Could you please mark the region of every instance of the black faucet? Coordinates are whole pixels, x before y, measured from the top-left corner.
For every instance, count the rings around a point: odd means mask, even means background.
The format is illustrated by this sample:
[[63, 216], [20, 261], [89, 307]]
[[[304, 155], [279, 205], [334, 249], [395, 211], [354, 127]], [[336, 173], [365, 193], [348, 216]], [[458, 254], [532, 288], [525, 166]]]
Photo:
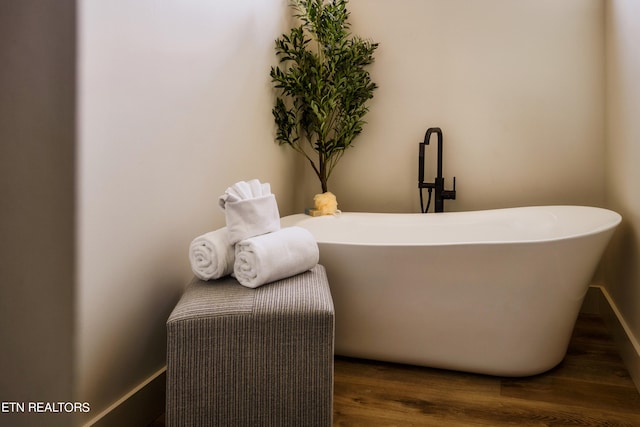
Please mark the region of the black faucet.
[[[429, 208], [431, 200], [431, 194], [435, 189], [435, 197], [434, 212], [444, 212], [444, 200], [456, 200], [456, 189], [455, 191], [456, 177], [453, 178], [453, 190], [444, 190], [444, 178], [442, 172], [443, 142], [443, 137], [442, 130], [437, 127], [433, 128], [428, 128], [425, 134], [424, 141], [419, 143], [419, 166], [418, 175], [420, 194], [421, 212], [426, 213]], [[437, 175], [433, 182], [424, 182], [424, 160], [425, 146], [429, 145], [430, 139], [432, 133], [436, 133], [438, 138], [437, 141]], [[428, 189], [429, 196], [426, 209], [424, 208], [423, 197], [423, 191], [424, 187]]]

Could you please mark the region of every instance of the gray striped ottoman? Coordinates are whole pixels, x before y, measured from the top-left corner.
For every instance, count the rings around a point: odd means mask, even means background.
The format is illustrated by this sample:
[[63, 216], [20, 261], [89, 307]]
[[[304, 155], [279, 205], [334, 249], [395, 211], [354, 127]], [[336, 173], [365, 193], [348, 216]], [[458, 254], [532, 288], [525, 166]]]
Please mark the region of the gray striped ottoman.
[[293, 426], [297, 427], [332, 426], [334, 319], [334, 308], [324, 267], [318, 264], [310, 271], [254, 289], [243, 287], [233, 277], [207, 282], [193, 279], [167, 321], [167, 383], [166, 426]]

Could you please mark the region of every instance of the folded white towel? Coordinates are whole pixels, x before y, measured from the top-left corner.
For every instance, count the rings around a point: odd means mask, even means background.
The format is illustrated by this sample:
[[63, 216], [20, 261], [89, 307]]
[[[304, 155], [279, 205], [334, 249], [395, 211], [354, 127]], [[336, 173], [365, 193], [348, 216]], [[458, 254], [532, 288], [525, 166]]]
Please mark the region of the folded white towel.
[[257, 178], [250, 181], [241, 181], [226, 189], [225, 193], [219, 197], [219, 206], [224, 210], [227, 202], [232, 202], [265, 196], [271, 194], [270, 183], [261, 183]]
[[279, 230], [280, 226], [280, 217], [276, 200], [270, 189], [270, 185], [256, 179], [248, 182], [239, 182], [228, 188], [219, 199], [219, 206], [225, 210], [225, 217], [231, 245], [244, 239]]
[[210, 232], [204, 234], [195, 238], [191, 243], [189, 249], [189, 258], [192, 271], [197, 277], [203, 280], [217, 279], [232, 273], [234, 264], [235, 256], [234, 246], [229, 242], [227, 228], [223, 228]]
[[273, 194], [255, 198], [226, 203], [225, 215], [230, 244], [235, 244], [240, 241], [248, 238], [276, 231], [280, 229], [280, 218], [277, 203]]
[[314, 267], [319, 262], [319, 250], [315, 239], [309, 231], [301, 227], [294, 226], [283, 228], [278, 231], [246, 239], [236, 244], [235, 251], [234, 276], [244, 286], [253, 288], [301, 273]]

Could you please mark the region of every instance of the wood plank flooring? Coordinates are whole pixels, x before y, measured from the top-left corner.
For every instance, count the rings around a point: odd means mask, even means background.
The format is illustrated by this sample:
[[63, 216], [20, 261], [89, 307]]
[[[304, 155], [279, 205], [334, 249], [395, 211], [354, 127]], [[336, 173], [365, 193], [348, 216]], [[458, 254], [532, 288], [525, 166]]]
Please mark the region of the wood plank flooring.
[[[334, 426], [533, 426], [640, 426], [640, 397], [601, 319], [592, 315], [581, 315], [576, 325], [566, 358], [559, 366], [544, 374], [523, 378], [502, 378], [404, 365], [339, 357], [335, 358], [334, 413]], [[162, 416], [151, 426], [162, 427], [164, 423]]]
[[560, 365], [544, 374], [523, 378], [504, 378], [386, 363], [342, 358], [335, 358], [334, 426], [640, 426], [640, 397], [601, 319], [597, 316], [581, 315], [577, 323], [566, 358]]

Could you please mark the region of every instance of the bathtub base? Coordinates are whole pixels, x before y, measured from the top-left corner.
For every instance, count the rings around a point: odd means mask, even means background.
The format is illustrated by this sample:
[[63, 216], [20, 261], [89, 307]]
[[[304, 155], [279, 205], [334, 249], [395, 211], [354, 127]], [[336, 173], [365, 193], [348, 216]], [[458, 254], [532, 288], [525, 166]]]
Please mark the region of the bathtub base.
[[338, 217], [288, 217], [283, 219], [283, 226], [296, 225], [307, 227], [316, 238], [320, 249], [320, 262], [326, 267], [335, 308], [336, 323], [335, 350], [338, 355], [503, 376], [530, 376], [549, 370], [563, 361], [580, 308], [601, 255], [621, 217], [613, 211], [589, 207], [552, 206], [426, 215], [414, 214], [343, 214]]

